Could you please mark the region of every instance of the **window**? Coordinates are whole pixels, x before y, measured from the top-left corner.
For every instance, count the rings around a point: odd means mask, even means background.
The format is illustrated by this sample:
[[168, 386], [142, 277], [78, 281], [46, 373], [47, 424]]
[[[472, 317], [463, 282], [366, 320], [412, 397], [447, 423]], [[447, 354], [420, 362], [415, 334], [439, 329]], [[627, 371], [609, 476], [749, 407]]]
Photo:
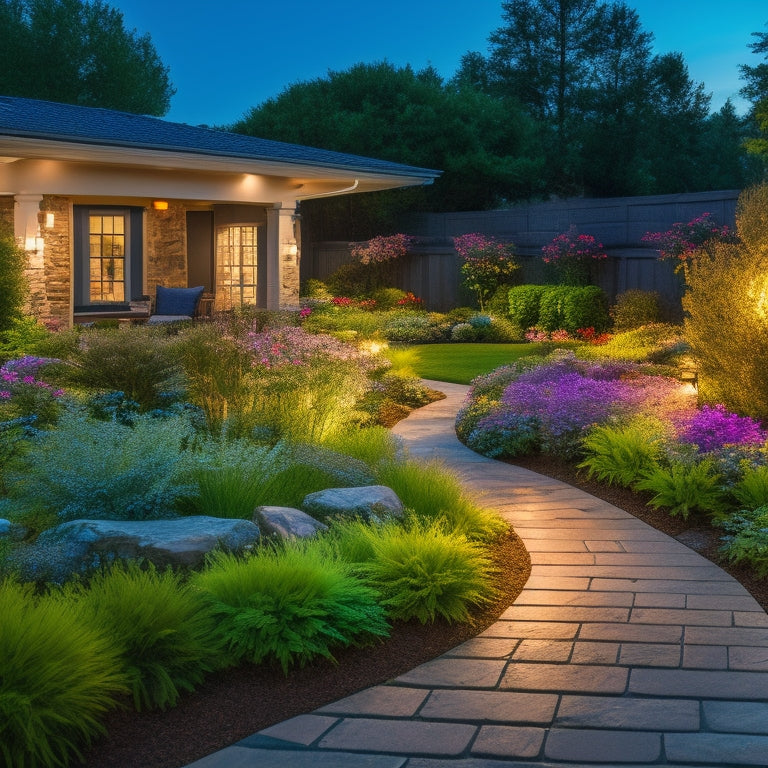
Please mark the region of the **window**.
[[247, 304], [255, 305], [257, 301], [257, 241], [258, 227], [254, 225], [230, 225], [218, 229], [216, 240], [216, 298], [217, 308], [226, 309]]
[[143, 268], [142, 245], [143, 212], [141, 208], [74, 206], [74, 277], [75, 311], [116, 310], [127, 308], [128, 302], [143, 293]]
[[94, 304], [108, 302], [125, 302], [127, 293], [126, 288], [127, 275], [125, 270], [127, 249], [126, 217], [124, 213], [92, 213], [89, 217], [89, 303]]

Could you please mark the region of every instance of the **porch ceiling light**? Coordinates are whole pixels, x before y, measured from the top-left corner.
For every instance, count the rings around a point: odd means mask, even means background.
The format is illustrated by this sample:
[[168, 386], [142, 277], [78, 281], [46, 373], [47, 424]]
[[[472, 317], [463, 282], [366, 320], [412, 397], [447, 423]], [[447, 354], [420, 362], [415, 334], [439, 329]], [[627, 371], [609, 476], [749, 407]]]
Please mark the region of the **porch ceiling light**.
[[168, 209], [169, 205], [168, 201], [162, 200], [154, 200], [152, 204], [153, 208], [158, 211], [163, 211]]

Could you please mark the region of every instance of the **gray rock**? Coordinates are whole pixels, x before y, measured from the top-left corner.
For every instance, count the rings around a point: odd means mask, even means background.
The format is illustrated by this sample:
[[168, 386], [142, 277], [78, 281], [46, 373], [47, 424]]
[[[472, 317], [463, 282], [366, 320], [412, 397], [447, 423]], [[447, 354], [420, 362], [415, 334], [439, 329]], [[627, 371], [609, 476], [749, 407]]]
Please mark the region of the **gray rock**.
[[254, 522], [238, 519], [226, 519], [204, 516], [195, 516], [170, 520], [150, 521], [78, 520], [65, 523], [43, 532], [34, 545], [27, 548], [24, 555], [24, 570], [43, 578], [61, 581], [76, 573], [81, 573], [117, 559], [144, 559], [160, 567], [168, 566], [194, 568], [202, 566], [206, 555], [216, 548], [238, 552], [250, 547], [258, 542], [260, 535], [259, 527]]
[[12, 523], [8, 520], [0, 517], [0, 536], [9, 536], [11, 532], [12, 528]]
[[346, 488], [332, 488], [310, 494], [305, 497], [302, 503], [303, 510], [312, 516], [322, 520], [335, 517], [356, 517], [374, 521], [389, 517], [402, 517], [404, 510], [403, 504], [393, 490], [385, 486], [373, 485], [369, 486]]
[[258, 506], [254, 513], [254, 522], [258, 524], [264, 536], [273, 536], [278, 538], [291, 540], [309, 538], [329, 528], [326, 525], [303, 512], [295, 508], [275, 506]]

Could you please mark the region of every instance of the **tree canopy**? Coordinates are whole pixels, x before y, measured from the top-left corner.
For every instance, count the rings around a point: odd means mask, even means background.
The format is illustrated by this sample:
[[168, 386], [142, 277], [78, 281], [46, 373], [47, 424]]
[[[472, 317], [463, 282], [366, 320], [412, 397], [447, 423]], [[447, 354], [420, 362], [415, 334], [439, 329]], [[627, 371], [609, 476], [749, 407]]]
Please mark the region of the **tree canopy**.
[[99, 0], [0, 0], [0, 93], [88, 106], [102, 107], [142, 114], [161, 116], [167, 113], [174, 90], [169, 79], [169, 70], [162, 63], [148, 35], [126, 30], [122, 13]]

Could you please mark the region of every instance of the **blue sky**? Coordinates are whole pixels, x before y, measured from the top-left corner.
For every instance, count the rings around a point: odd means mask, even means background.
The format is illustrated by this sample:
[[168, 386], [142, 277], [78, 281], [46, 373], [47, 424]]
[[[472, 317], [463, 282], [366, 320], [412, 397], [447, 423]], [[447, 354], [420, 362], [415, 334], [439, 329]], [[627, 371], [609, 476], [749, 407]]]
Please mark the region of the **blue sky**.
[[[488, 36], [501, 25], [501, 0], [373, 0], [298, 0], [282, 3], [253, 0], [112, 0], [109, 4], [123, 11], [127, 28], [149, 33], [177, 91], [166, 119], [193, 124], [225, 125], [240, 119], [247, 110], [276, 95], [292, 83], [325, 76], [329, 70], [344, 70], [359, 62], [388, 61], [397, 66], [411, 64], [416, 70], [432, 64], [445, 79], [454, 74], [464, 53], [471, 50], [486, 54]], [[712, 94], [712, 109], [718, 109], [729, 96], [741, 112], [745, 104], [739, 99], [739, 64], [757, 64], [761, 60], [748, 50], [752, 32], [768, 31], [768, 2], [762, 0], [626, 0], [638, 13], [644, 28], [655, 36], [655, 53], [683, 52], [691, 77]]]

